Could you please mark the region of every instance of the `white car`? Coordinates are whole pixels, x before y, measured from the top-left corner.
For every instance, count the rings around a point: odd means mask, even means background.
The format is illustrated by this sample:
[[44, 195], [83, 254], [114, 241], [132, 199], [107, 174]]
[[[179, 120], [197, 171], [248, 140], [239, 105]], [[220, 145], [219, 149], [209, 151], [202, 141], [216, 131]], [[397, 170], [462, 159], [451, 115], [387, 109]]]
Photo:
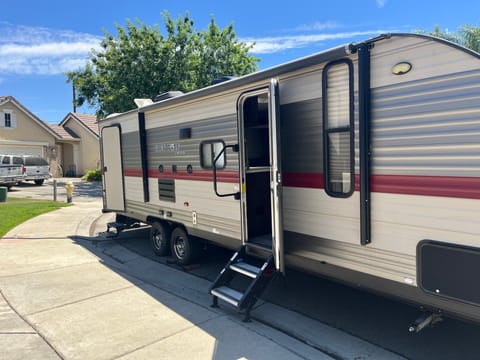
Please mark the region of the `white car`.
[[24, 174], [23, 159], [21, 156], [5, 155], [0, 155], [0, 186], [6, 186], [9, 190], [12, 186], [16, 185], [24, 179]]
[[38, 156], [23, 155], [24, 175], [23, 180], [27, 180], [33, 181], [37, 185], [42, 185], [45, 179], [47, 179], [51, 177], [49, 165], [47, 161], [43, 158]]

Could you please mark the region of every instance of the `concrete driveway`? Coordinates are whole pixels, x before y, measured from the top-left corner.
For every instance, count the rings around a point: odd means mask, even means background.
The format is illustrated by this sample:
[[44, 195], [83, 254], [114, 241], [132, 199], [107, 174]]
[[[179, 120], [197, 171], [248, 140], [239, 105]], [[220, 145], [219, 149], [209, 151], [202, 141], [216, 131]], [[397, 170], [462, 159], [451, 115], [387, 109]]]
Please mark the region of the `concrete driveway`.
[[115, 240], [100, 236], [89, 236], [93, 225], [103, 227], [99, 201], [85, 202], [34, 218], [9, 232], [0, 242], [0, 282], [2, 315], [0, 319], [0, 348], [4, 359], [115, 359], [119, 358], [210, 359], [330, 359], [329, 355], [259, 322], [244, 323], [234, 314], [210, 307], [210, 298], [207, 293], [209, 282], [157, 263], [149, 261], [117, 244]]
[[[0, 242], [0, 359], [141, 359], [150, 358], [175, 359], [394, 359], [403, 358], [379, 347], [299, 314], [266, 302], [260, 303], [253, 313], [255, 321], [245, 324], [236, 312], [224, 305], [220, 309], [210, 308], [211, 298], [207, 291], [211, 282], [145, 257], [124, 247], [118, 240], [101, 234], [112, 215], [101, 213], [102, 201], [98, 194], [100, 183], [90, 184], [76, 181], [75, 205], [36, 217], [11, 230]], [[49, 181], [42, 186], [24, 185], [8, 194], [14, 196], [49, 197], [54, 186]], [[120, 237], [135, 241], [138, 231], [127, 232]]]
[[54, 200], [55, 187], [56, 189], [57, 197], [56, 201], [66, 202], [67, 200], [65, 185], [70, 181], [75, 186], [73, 194], [73, 202], [85, 202], [101, 200], [102, 196], [102, 182], [92, 182], [82, 181], [81, 178], [52, 178], [45, 181], [43, 185], [39, 186], [30, 181], [24, 182], [11, 188], [7, 196], [16, 197], [29, 197], [37, 199]]
[[[136, 342], [137, 350], [127, 349], [128, 357], [160, 357], [167, 337], [175, 340], [177, 347], [193, 358], [230, 358], [242, 354], [260, 358], [250, 348], [232, 354], [226, 350], [253, 341], [260, 351], [267, 349], [258, 337], [236, 334], [244, 329], [267, 338], [265, 344], [271, 341], [306, 359], [327, 356], [344, 359], [381, 359], [398, 358], [398, 353], [410, 359], [478, 359], [478, 342], [480, 326], [449, 319], [416, 335], [407, 332], [408, 325], [420, 314], [416, 308], [288, 269], [286, 279], [272, 283], [253, 313], [254, 323], [246, 324], [239, 322], [240, 316], [224, 304], [218, 312], [210, 309], [209, 285], [232, 254], [217, 248], [207, 253], [198, 267], [186, 269], [172, 267], [168, 258], [154, 257], [148, 239], [148, 228], [130, 230], [113, 239], [96, 235], [106, 230], [105, 223], [112, 218], [113, 214], [101, 214], [101, 184], [67, 178], [58, 180], [58, 201], [66, 201], [63, 185], [70, 180], [75, 182], [74, 206], [44, 215], [11, 232], [10, 237], [0, 240], [0, 288], [7, 300], [0, 298], [0, 358], [49, 358], [41, 349], [58, 358], [76, 358], [77, 354], [90, 355], [85, 352], [91, 347], [100, 353], [102, 347], [110, 348], [112, 357], [117, 357], [116, 344], [126, 338], [112, 336], [136, 320], [136, 316], [116, 314], [112, 304], [121, 312], [128, 313], [130, 307], [142, 304], [147, 300], [131, 295], [118, 299], [109, 296], [134, 288], [154, 299], [148, 306], [142, 307], [142, 314], [158, 302], [192, 323], [190, 330], [200, 329], [205, 344], [210, 344], [209, 351], [203, 352], [193, 346], [191, 355], [186, 339], [157, 330], [157, 324], [141, 323], [158, 332], [155, 344]], [[161, 296], [162, 291], [207, 310], [207, 320], [193, 321]], [[39, 187], [27, 183], [10, 191], [8, 195], [52, 199], [53, 180]], [[223, 316], [243, 327], [234, 331], [221, 327], [210, 331], [202, 324], [213, 324]], [[242, 341], [238, 345], [232, 343], [237, 336]], [[70, 314], [68, 309], [75, 309], [79, 314]], [[85, 324], [93, 329], [82, 328], [85, 317]], [[274, 332], [278, 338], [261, 329]], [[143, 352], [154, 348], [154, 354]], [[95, 304], [93, 308], [79, 304]], [[153, 340], [149, 333], [144, 339]], [[60, 313], [60, 320], [52, 318]], [[174, 356], [174, 351], [165, 353]]]

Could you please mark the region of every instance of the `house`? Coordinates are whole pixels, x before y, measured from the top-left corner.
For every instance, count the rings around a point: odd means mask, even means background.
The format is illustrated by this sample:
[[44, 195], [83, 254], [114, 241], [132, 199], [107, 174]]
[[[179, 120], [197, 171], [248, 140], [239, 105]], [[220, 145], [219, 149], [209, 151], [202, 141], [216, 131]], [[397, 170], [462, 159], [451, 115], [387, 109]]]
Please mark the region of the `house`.
[[89, 169], [95, 169], [99, 167], [100, 156], [99, 143], [99, 134], [96, 116], [74, 113], [70, 113], [57, 125], [53, 125], [41, 120], [12, 96], [0, 96], [0, 153], [7, 154], [39, 155], [45, 158], [49, 162], [52, 175], [56, 177], [63, 176], [81, 176]]
[[96, 116], [76, 113], [69, 113], [58, 125], [53, 127], [57, 133], [62, 134], [62, 131], [69, 135], [62, 135], [63, 140], [68, 136], [73, 137], [76, 141], [71, 140], [63, 142], [63, 153], [64, 175], [71, 176], [83, 175], [90, 169], [100, 169], [99, 129]]

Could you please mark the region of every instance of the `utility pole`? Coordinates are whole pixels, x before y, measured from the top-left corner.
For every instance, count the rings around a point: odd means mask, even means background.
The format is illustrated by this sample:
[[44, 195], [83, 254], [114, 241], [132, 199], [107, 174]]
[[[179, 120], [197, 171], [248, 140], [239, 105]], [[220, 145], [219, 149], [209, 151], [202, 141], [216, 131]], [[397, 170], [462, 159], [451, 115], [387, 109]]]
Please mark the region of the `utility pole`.
[[73, 113], [76, 113], [76, 95], [75, 86], [72, 82], [72, 88], [73, 102], [72, 100], [73, 104]]

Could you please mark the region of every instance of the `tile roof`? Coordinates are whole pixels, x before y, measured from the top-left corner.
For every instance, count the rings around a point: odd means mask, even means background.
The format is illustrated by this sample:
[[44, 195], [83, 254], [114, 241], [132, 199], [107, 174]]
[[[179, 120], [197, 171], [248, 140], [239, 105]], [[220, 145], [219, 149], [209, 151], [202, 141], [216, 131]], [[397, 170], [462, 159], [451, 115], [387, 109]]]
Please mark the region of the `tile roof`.
[[80, 137], [72, 130], [67, 127], [57, 125], [49, 124], [50, 128], [56, 133], [63, 139], [67, 140], [71, 140], [80, 139]]
[[86, 128], [94, 135], [98, 138], [100, 133], [97, 118], [95, 115], [84, 114], [80, 113], [70, 113], [57, 125], [50, 124], [46, 121], [42, 120], [37, 117], [17, 101], [14, 97], [10, 96], [0, 96], [0, 103], [7, 101], [13, 101], [19, 106], [27, 113], [36, 121], [48, 131], [53, 135], [60, 139], [67, 140], [79, 140], [80, 136], [72, 130], [66, 125], [69, 119], [73, 119], [77, 121]]
[[74, 116], [92, 131], [98, 136], [99, 134], [99, 128], [97, 118], [95, 115], [84, 114], [78, 113], [72, 113], [73, 115]]

